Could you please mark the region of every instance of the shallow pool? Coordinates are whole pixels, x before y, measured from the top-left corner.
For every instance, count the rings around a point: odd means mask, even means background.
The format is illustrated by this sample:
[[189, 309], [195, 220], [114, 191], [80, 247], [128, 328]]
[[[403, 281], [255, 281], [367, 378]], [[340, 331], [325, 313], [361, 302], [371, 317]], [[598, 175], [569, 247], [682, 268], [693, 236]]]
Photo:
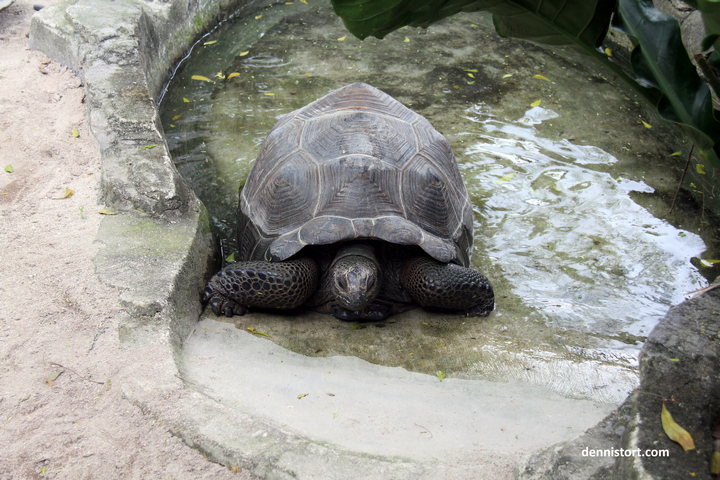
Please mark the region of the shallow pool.
[[672, 171], [681, 160], [671, 154], [677, 149], [674, 132], [646, 113], [626, 89], [590, 60], [566, 49], [554, 50], [496, 36], [489, 19], [478, 14], [458, 15], [426, 30], [403, 28], [384, 39], [360, 41], [349, 35], [326, 2], [277, 4], [227, 22], [199, 41], [177, 71], [161, 103], [163, 125], [176, 165], [209, 210], [218, 229], [225, 257], [233, 252], [237, 188], [247, 174], [261, 143], [278, 118], [345, 84], [361, 81], [377, 86], [426, 118], [450, 140], [475, 207], [475, 247], [472, 264], [490, 278], [496, 291], [497, 309], [489, 318], [473, 319], [411, 311], [378, 324], [354, 325], [312, 313], [298, 317], [257, 314], [235, 319], [239, 327], [255, 326], [283, 346], [308, 355], [355, 355], [376, 363], [465, 378], [518, 379], [540, 384], [572, 397], [619, 403], [637, 383], [637, 357], [644, 338], [671, 306], [683, 300], [686, 293], [708, 283], [690, 260], [707, 250], [695, 227], [676, 227], [654, 216], [667, 207], [667, 193], [675, 186]]

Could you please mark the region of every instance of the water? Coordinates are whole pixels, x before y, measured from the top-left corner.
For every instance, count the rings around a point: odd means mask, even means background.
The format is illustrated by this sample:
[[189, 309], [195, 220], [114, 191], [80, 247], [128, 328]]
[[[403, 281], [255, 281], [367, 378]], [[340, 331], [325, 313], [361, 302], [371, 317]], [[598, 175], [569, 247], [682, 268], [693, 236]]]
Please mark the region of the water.
[[618, 403], [637, 385], [637, 358], [643, 339], [671, 306], [685, 299], [685, 293], [708, 284], [690, 260], [706, 251], [699, 222], [675, 226], [654, 216], [667, 209], [667, 193], [675, 187], [673, 173], [680, 161], [668, 139], [674, 134], [645, 112], [604, 70], [575, 52], [548, 50], [515, 40], [497, 38], [487, 18], [476, 14], [457, 16], [427, 30], [403, 29], [382, 40], [369, 39], [362, 42], [348, 35], [327, 4], [277, 4], [225, 24], [199, 42], [170, 85], [162, 104], [163, 125], [177, 167], [209, 209], [221, 237], [225, 256], [234, 250], [234, 219], [238, 186], [247, 174], [261, 143], [278, 118], [345, 84], [360, 80], [378, 87], [427, 118], [450, 140], [475, 207], [475, 252], [471, 263], [490, 278], [496, 290], [497, 310], [486, 319], [468, 321], [451, 315], [431, 315], [415, 310], [378, 325], [355, 327], [314, 313], [295, 318], [258, 314], [238, 319], [238, 326], [256, 325], [284, 347], [309, 355], [353, 354], [377, 363], [467, 378], [516, 379], [542, 384], [569, 396]]

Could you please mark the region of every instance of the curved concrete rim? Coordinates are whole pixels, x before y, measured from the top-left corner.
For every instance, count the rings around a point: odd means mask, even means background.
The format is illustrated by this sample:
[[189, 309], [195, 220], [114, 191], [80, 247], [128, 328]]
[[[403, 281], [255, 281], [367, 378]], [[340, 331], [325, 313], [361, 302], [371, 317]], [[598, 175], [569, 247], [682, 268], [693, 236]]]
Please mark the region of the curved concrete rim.
[[[97, 238], [105, 246], [94, 261], [101, 280], [119, 289], [125, 312], [120, 320], [120, 333], [130, 354], [154, 364], [157, 375], [120, 386], [129, 400], [164, 423], [175, 434], [219, 463], [248, 468], [262, 478], [355, 478], [368, 475], [379, 478], [475, 478], [488, 467], [506, 469], [524, 456], [577, 436], [609, 414], [613, 406], [570, 400], [531, 386], [445, 379], [440, 390], [438, 378], [375, 365], [350, 357], [305, 358], [209, 317], [201, 319], [200, 291], [217, 263], [217, 251], [208, 212], [176, 171], [170, 157], [155, 102], [172, 67], [204, 29], [236, 10], [245, 15], [268, 5], [270, 1], [216, 0], [115, 0], [72, 0], [43, 9], [33, 17], [29, 45], [74, 70], [85, 83], [91, 131], [97, 142], [102, 162], [101, 194], [107, 207], [121, 214], [104, 218]], [[332, 426], [332, 416], [308, 426], [297, 420], [319, 411], [329, 415], [343, 409], [396, 429], [389, 434], [356, 418], [359, 427], [341, 421]], [[342, 379], [314, 379], [317, 395], [304, 398], [303, 385], [288, 380], [301, 374], [309, 377], [327, 369], [346, 373]], [[483, 428], [502, 428], [495, 420], [512, 417], [513, 425], [504, 444], [491, 434], [482, 440]], [[374, 401], [362, 406], [338, 403], [351, 396], [352, 389], [374, 390]], [[284, 389], [286, 397], [276, 405], [238, 387], [239, 379], [271, 397]], [[452, 395], [464, 406], [459, 411], [441, 412], [427, 410], [428, 405], [446, 405]], [[228, 387], [222, 391], [204, 382], [204, 375], [213, 370]], [[424, 422], [411, 421], [400, 406], [410, 406], [420, 415], [441, 418]], [[301, 415], [278, 414], [292, 396]], [[443, 433], [443, 426], [455, 421], [466, 433], [458, 440], [456, 430]], [[522, 397], [534, 409], [523, 416], [516, 399]], [[405, 449], [397, 446], [411, 429], [416, 437]], [[521, 440], [513, 431], [533, 431], [534, 441]], [[358, 384], [357, 371], [374, 381]], [[267, 357], [281, 361], [270, 371]], [[550, 424], [556, 430], [552, 435], [542, 429]], [[435, 442], [422, 444], [432, 431]], [[435, 402], [412, 401], [435, 396]]]

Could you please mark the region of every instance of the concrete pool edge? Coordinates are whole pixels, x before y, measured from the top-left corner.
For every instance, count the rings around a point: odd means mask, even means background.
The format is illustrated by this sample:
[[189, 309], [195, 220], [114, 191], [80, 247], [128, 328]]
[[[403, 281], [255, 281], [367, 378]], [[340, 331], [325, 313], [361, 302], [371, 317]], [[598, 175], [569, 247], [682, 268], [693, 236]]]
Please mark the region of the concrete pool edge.
[[220, 463], [252, 468], [257, 475], [269, 478], [306, 477], [321, 471], [329, 478], [355, 478], [361, 475], [392, 478], [428, 478], [439, 473], [457, 478], [470, 477], [480, 463], [450, 465], [422, 464], [404, 459], [361, 454], [305, 438], [262, 419], [243, 414], [189, 388], [179, 374], [177, 360], [182, 343], [196, 323], [201, 310], [198, 296], [216, 253], [207, 212], [176, 171], [168, 153], [154, 101], [171, 67], [206, 26], [227, 12], [248, 3], [248, 8], [260, 8], [269, 2], [245, 2], [229, 0], [198, 2], [174, 0], [164, 3], [125, 0], [109, 3], [96, 0], [79, 0], [47, 8], [33, 18], [30, 40], [31, 48], [40, 50], [76, 71], [85, 83], [91, 128], [102, 156], [102, 194], [107, 206], [121, 213], [104, 219], [97, 237], [105, 246], [96, 259], [97, 273], [103, 281], [118, 288], [126, 313], [121, 320], [121, 335], [131, 354], [145, 354], [155, 362], [158, 377], [142, 379], [120, 386], [129, 400], [164, 423], [174, 434]]

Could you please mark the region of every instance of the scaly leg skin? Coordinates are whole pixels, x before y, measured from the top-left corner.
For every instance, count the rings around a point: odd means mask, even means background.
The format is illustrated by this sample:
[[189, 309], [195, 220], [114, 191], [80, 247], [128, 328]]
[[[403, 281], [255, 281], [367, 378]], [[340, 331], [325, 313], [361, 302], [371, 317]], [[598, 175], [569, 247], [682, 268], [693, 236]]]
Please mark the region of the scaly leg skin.
[[401, 283], [406, 290], [421, 307], [434, 307], [453, 310], [469, 316], [487, 316], [494, 308], [494, 292], [487, 278], [478, 271], [468, 268], [453, 264], [445, 264], [428, 257], [413, 257], [404, 262], [401, 271]]
[[319, 280], [319, 269], [316, 262], [309, 258], [301, 258], [282, 262], [248, 261], [233, 263], [227, 266], [211, 278], [206, 287], [203, 296], [203, 303], [209, 303], [215, 315], [223, 314], [229, 317], [236, 315], [244, 315], [250, 307], [277, 309], [292, 309], [301, 305], [316, 291]]

